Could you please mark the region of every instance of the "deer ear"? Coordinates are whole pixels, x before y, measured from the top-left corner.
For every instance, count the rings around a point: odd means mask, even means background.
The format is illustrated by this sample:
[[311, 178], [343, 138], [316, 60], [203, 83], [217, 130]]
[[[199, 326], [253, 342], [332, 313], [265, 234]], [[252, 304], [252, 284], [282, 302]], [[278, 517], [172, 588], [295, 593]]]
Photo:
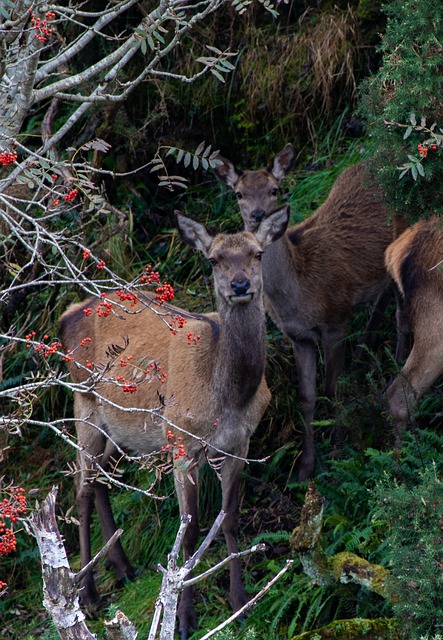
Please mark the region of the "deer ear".
[[226, 184], [232, 188], [234, 188], [240, 176], [236, 171], [234, 165], [228, 160], [219, 155], [216, 159], [221, 162], [214, 166], [213, 169], [216, 176], [220, 181]]
[[176, 222], [181, 237], [184, 242], [193, 248], [202, 252], [206, 257], [207, 255], [213, 240], [212, 236], [208, 233], [204, 225], [184, 215], [180, 211], [175, 211]]
[[255, 234], [256, 237], [264, 249], [269, 244], [279, 239], [285, 232], [287, 228], [289, 220], [289, 213], [290, 209], [288, 204], [276, 210], [271, 214], [263, 219]]
[[291, 143], [287, 143], [283, 150], [278, 153], [274, 159], [272, 169], [272, 173], [275, 178], [280, 181], [282, 179], [286, 176], [292, 167], [295, 157], [295, 151]]

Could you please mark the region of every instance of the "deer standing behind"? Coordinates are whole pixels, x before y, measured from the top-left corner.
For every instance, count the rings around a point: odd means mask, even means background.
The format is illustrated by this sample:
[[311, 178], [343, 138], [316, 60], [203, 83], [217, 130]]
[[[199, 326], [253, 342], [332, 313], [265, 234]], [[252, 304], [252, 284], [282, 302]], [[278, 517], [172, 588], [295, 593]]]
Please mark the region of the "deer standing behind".
[[[263, 274], [266, 308], [281, 331], [291, 340], [295, 358], [298, 383], [298, 394], [302, 406], [303, 422], [302, 450], [299, 461], [299, 479], [303, 480], [313, 476], [315, 467], [315, 449], [312, 423], [316, 399], [316, 343], [321, 341], [324, 355], [324, 394], [329, 398], [334, 398], [337, 379], [341, 372], [344, 358], [344, 341], [356, 304], [377, 301], [366, 329], [366, 344], [371, 346], [391, 293], [391, 281], [384, 265], [384, 254], [387, 247], [404, 227], [400, 220], [395, 220], [393, 225], [388, 224], [388, 214], [375, 187], [371, 187], [371, 177], [363, 164], [358, 164], [345, 170], [336, 180], [327, 199], [311, 217], [292, 227], [276, 242], [267, 248], [263, 257]], [[254, 231], [277, 207], [280, 182], [292, 168], [295, 152], [290, 143], [274, 159], [271, 168], [239, 172], [229, 160], [219, 156], [221, 163], [214, 168], [217, 178], [235, 191], [246, 231]], [[397, 308], [397, 358], [401, 357], [408, 324], [400, 306]]]
[[436, 216], [426, 220], [420, 220], [396, 239], [386, 250], [386, 267], [395, 281], [404, 299], [414, 338], [412, 349], [400, 373], [387, 389], [387, 397], [396, 430], [397, 445], [413, 411], [414, 404], [429, 388], [443, 371], [443, 232], [442, 219]]
[[[189, 514], [193, 517], [184, 537], [183, 548], [185, 560], [192, 554], [199, 535], [198, 514], [198, 468], [208, 459], [219, 459], [222, 452], [226, 453], [221, 469], [222, 507], [226, 514], [222, 526], [229, 553], [237, 552], [237, 525], [240, 477], [250, 440], [271, 398], [264, 376], [265, 358], [265, 313], [263, 304], [261, 256], [266, 246], [286, 231], [289, 210], [268, 217], [254, 232], [210, 236], [202, 224], [177, 213], [177, 222], [181, 237], [187, 244], [203, 253], [212, 262], [218, 312], [198, 315], [167, 305], [156, 307], [156, 314], [149, 307], [136, 314], [119, 311], [101, 318], [96, 312], [100, 302], [93, 298], [71, 306], [61, 317], [59, 327], [64, 348], [72, 350], [85, 338], [91, 338], [78, 352], [81, 358], [68, 364], [70, 376], [75, 383], [89, 379], [88, 362], [106, 371], [106, 378], [99, 387], [100, 398], [91, 393], [75, 393], [74, 407], [79, 445], [105, 469], [116, 452], [113, 442], [103, 432], [124, 449], [143, 455], [158, 451], [170, 442], [167, 431], [173, 430], [173, 439], [182, 438], [179, 450], [190, 463], [187, 473], [175, 473], [175, 485], [181, 514]], [[91, 560], [90, 523], [94, 500], [105, 539], [109, 539], [116, 529], [106, 484], [96, 481], [91, 462], [81, 452], [78, 456], [77, 501], [80, 524], [80, 546], [82, 567]], [[239, 559], [233, 559], [230, 568], [230, 602], [235, 611], [248, 602], [242, 582]], [[195, 624], [191, 588], [183, 591], [178, 611], [180, 635], [184, 639]], [[117, 542], [107, 556], [119, 580], [134, 573], [121, 545]], [[82, 583], [81, 598], [84, 605], [97, 603], [98, 593], [90, 571]], [[121, 370], [119, 359], [110, 358], [110, 346], [128, 342], [125, 352], [126, 367]], [[116, 377], [121, 373], [139, 388], [133, 393], [126, 393]], [[170, 328], [176, 315], [187, 319], [186, 325], [174, 335]], [[156, 410], [155, 414], [123, 411], [119, 407]], [[162, 416], [187, 432], [180, 432], [164, 422]], [[116, 294], [110, 294], [107, 299], [121, 303]], [[145, 296], [144, 301], [152, 305], [153, 301]], [[124, 302], [128, 311], [133, 311], [129, 303]]]

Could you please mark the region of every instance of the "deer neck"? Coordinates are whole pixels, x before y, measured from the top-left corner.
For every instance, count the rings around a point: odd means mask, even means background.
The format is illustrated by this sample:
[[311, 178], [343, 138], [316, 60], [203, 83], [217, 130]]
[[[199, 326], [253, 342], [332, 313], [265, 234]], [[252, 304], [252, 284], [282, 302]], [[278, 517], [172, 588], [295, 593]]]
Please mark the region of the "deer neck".
[[266, 247], [262, 260], [264, 292], [272, 307], [282, 307], [282, 301], [290, 297], [292, 307], [297, 306], [302, 302], [302, 295], [300, 287], [300, 279], [296, 262], [297, 255], [286, 233], [280, 239]]
[[228, 401], [230, 405], [243, 406], [254, 396], [261, 382], [264, 373], [265, 363], [265, 314], [262, 300], [243, 304], [229, 305], [224, 302], [219, 302], [220, 328], [217, 343], [217, 355], [215, 360], [214, 377], [214, 383], [220, 390], [224, 390], [222, 402]]

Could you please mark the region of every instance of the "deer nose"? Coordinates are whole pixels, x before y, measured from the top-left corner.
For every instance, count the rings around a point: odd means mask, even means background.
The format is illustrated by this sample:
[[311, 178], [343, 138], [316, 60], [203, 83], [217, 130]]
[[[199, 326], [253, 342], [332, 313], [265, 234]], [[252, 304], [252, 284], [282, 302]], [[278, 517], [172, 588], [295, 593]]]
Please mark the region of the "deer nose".
[[265, 216], [266, 214], [265, 210], [261, 209], [257, 209], [251, 212], [251, 218], [256, 222], [261, 222], [261, 221]]
[[250, 280], [245, 278], [246, 279], [238, 280], [232, 280], [231, 283], [231, 287], [234, 294], [235, 295], [244, 295], [248, 293], [250, 286]]

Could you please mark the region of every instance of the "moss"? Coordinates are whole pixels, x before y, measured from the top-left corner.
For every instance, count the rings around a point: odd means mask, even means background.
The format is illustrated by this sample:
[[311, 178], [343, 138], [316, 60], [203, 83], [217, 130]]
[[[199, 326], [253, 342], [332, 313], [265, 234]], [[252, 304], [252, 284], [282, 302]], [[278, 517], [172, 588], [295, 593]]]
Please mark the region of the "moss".
[[398, 622], [394, 619], [383, 618], [375, 619], [362, 619], [356, 618], [347, 620], [339, 620], [317, 630], [306, 632], [292, 637], [291, 640], [320, 640], [328, 638], [344, 640], [402, 640], [401, 630], [399, 628]]
[[329, 565], [335, 579], [345, 582], [353, 581], [385, 597], [385, 583], [389, 572], [382, 566], [373, 564], [364, 559], [349, 552], [345, 552], [337, 554], [330, 559]]

